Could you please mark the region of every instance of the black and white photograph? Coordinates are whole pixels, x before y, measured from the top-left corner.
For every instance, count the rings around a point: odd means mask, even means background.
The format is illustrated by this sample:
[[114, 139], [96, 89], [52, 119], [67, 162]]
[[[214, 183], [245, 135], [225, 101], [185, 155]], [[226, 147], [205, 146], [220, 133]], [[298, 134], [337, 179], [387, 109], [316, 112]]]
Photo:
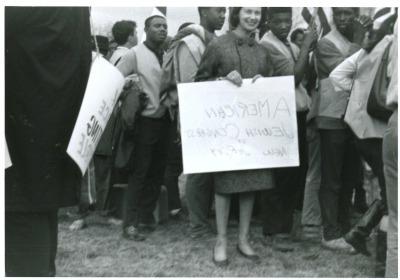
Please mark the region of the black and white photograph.
[[255, 3], [242, 1], [189, 2], [178, 6], [170, 1], [110, 1], [88, 2], [9, 1], [3, 5], [4, 89], [4, 248], [3, 277], [144, 277], [337, 278], [398, 278], [398, 113], [398, 8], [393, 1], [374, 2], [373, 6], [361, 6], [357, 1], [315, 2], [311, 8], [309, 0], [290, 4], [266, 1], [255, 7], [238, 6]]

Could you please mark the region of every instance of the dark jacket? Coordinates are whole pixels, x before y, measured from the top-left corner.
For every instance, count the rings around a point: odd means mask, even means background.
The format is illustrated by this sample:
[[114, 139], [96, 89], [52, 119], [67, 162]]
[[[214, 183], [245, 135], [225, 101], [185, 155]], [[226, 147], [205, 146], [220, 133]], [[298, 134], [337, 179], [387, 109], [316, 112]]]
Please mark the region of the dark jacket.
[[84, 7], [5, 7], [5, 133], [13, 166], [6, 170], [5, 183], [5, 199], [6, 211], [47, 211], [77, 203], [76, 189], [79, 185], [81, 176], [78, 169], [66, 153], [67, 148], [85, 91], [91, 63], [89, 9]]
[[[270, 56], [266, 48], [257, 43], [252, 39], [245, 40], [237, 37], [232, 31], [213, 40], [207, 47], [201, 61], [196, 77], [196, 81], [214, 80], [219, 77], [224, 77], [234, 70], [238, 71], [244, 79], [248, 78], [252, 78], [258, 74], [264, 77], [268, 77], [272, 76], [273, 70]], [[213, 173], [216, 193], [234, 193], [254, 191], [269, 189], [274, 187], [273, 175], [271, 169], [257, 169], [255, 170], [246, 170], [222, 172]]]
[[247, 39], [247, 40], [239, 38], [232, 32], [230, 32], [213, 40], [206, 49], [199, 67], [196, 77], [196, 81], [214, 80], [219, 77], [224, 77], [234, 70], [237, 70], [241, 75], [243, 79], [247, 78], [251, 78], [258, 74], [264, 77], [272, 76], [273, 68], [272, 69], [271, 59], [267, 49], [256, 42], [252, 39]]

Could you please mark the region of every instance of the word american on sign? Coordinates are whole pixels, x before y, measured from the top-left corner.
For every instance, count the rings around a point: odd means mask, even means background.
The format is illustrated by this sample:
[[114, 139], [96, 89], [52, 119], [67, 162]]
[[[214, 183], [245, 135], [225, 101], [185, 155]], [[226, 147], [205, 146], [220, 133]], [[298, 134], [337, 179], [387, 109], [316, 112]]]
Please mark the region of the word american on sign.
[[245, 79], [241, 87], [236, 86], [227, 81], [220, 81], [178, 84], [183, 159], [184, 173], [196, 173], [294, 166], [299, 165], [294, 79], [292, 75], [283, 77], [260, 78], [253, 84], [250, 79]]

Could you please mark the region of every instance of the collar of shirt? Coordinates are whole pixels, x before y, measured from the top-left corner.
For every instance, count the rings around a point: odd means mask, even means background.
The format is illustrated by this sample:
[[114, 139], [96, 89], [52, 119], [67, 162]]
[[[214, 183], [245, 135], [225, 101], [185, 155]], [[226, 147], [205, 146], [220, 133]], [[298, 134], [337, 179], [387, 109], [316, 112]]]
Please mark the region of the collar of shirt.
[[164, 50], [162, 48], [158, 50], [154, 48], [153, 48], [145, 41], [142, 43], [151, 51], [152, 51], [157, 58], [160, 64], [161, 67], [163, 63], [163, 58]]
[[210, 32], [204, 28], [204, 37], [205, 45], [208, 45], [209, 41], [210, 42], [217, 37], [215, 33]]
[[242, 46], [242, 45], [246, 44], [251, 47], [252, 46], [255, 44], [255, 38], [252, 33], [252, 35], [250, 37], [246, 38], [239, 37], [235, 32], [231, 31], [231, 35], [232, 33], [235, 38], [236, 38], [236, 42], [238, 46]]
[[129, 50], [127, 47], [123, 46], [117, 46], [116, 50], [117, 49]]
[[290, 52], [291, 55], [293, 60], [294, 60], [295, 63], [297, 60], [293, 52], [292, 46], [290, 42], [289, 42], [286, 37], [285, 41], [280, 40], [272, 31], [269, 31], [271, 37], [278, 41], [282, 42], [282, 44], [286, 46]]

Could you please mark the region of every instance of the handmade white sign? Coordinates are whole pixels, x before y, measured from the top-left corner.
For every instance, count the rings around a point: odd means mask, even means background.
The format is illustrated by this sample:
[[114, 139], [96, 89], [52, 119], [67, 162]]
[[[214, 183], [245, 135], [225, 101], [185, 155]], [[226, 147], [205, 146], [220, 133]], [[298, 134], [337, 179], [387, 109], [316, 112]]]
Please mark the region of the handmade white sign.
[[283, 77], [261, 78], [252, 83], [250, 79], [245, 79], [241, 88], [227, 81], [220, 81], [178, 84], [178, 88], [183, 158], [184, 174], [195, 173], [280, 167], [299, 166], [296, 112], [294, 79], [292, 75]]
[[84, 97], [76, 123], [67, 150], [67, 152], [77, 164], [84, 175], [107, 123], [124, 85], [124, 79], [120, 71], [103, 58], [101, 56], [97, 56], [92, 64], [88, 82]]

